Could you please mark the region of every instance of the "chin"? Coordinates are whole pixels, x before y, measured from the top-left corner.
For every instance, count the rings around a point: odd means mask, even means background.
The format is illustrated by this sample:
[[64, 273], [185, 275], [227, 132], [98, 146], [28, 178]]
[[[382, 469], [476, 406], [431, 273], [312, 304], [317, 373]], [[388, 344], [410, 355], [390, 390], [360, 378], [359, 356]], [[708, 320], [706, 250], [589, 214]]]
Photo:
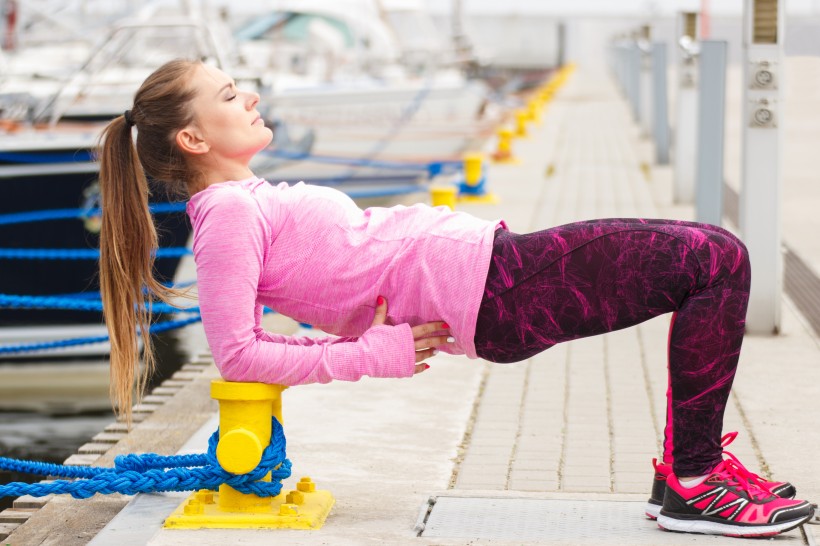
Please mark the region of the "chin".
[[273, 138], [273, 133], [271, 129], [264, 127], [266, 135], [265, 137], [260, 137], [257, 147], [257, 152], [262, 150], [266, 148], [272, 142]]

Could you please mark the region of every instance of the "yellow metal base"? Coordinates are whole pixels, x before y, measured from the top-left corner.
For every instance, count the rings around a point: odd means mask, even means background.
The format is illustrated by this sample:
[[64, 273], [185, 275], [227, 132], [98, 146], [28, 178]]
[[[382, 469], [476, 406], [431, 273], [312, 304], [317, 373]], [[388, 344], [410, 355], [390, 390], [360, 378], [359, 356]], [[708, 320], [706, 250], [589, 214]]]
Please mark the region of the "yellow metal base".
[[522, 162], [517, 157], [510, 155], [512, 156], [497, 156], [499, 157], [493, 156], [492, 161], [497, 164], [519, 164]]
[[171, 529], [282, 529], [317, 530], [322, 527], [335, 501], [329, 491], [315, 490], [310, 492], [294, 491], [283, 493], [273, 498], [271, 510], [263, 512], [230, 512], [219, 509], [219, 493], [201, 491], [193, 494], [165, 520], [164, 527]]
[[474, 195], [466, 194], [458, 196], [458, 201], [466, 203], [489, 204], [498, 204], [498, 199], [496, 195], [492, 193], [487, 193], [483, 195]]

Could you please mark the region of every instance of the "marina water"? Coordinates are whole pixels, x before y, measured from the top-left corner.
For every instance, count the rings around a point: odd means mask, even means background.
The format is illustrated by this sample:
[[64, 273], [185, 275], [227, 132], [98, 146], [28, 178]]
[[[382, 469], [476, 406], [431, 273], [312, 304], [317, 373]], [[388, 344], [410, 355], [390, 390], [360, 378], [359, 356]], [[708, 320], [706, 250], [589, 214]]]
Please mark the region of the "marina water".
[[[101, 405], [95, 409], [86, 409], [78, 399], [76, 408], [85, 408], [73, 412], [70, 405], [63, 405], [63, 410], [55, 412], [54, 407], [48, 404], [48, 400], [43, 400], [41, 407], [35, 411], [28, 405], [25, 410], [7, 408], [0, 412], [0, 456], [60, 464], [116, 419], [109, 406]], [[156, 335], [157, 371], [149, 380], [148, 391], [176, 372], [191, 357], [180, 340], [180, 332], [173, 331]], [[0, 471], [0, 484], [18, 481], [38, 482], [42, 477]], [[11, 507], [14, 498], [0, 498], [0, 510]], [[70, 367], [74, 365], [70, 359], [51, 363]], [[107, 372], [108, 366], [106, 360], [100, 359], [97, 364]], [[39, 364], [25, 364], [33, 367]]]

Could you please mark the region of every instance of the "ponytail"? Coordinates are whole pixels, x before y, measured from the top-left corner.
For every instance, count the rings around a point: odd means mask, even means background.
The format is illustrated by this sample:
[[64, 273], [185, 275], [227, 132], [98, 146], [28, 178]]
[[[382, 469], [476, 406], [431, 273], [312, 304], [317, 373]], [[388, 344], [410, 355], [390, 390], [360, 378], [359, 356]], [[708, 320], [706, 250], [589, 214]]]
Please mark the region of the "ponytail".
[[[148, 78], [137, 95], [137, 100], [142, 95], [146, 108], [129, 112], [112, 120], [101, 135], [100, 166], [100, 183], [102, 203], [102, 223], [100, 235], [100, 285], [104, 318], [110, 337], [110, 395], [116, 414], [130, 423], [134, 386], [141, 396], [148, 378], [155, 368], [155, 357], [149, 330], [152, 318], [151, 301], [157, 299], [173, 305], [172, 299], [187, 294], [163, 285], [154, 278], [154, 264], [158, 241], [157, 234], [149, 208], [149, 188], [145, 172], [159, 180], [180, 183], [193, 176], [185, 171], [185, 160], [173, 146], [170, 134], [190, 120], [186, 106], [192, 95], [184, 90], [183, 76], [197, 63], [188, 61], [171, 61]], [[160, 124], [141, 122], [139, 116], [152, 107], [161, 109], [169, 103], [176, 106], [177, 116], [163, 116]], [[142, 337], [144, 368], [139, 372], [139, 337]], [[133, 142], [132, 129], [134, 122], [138, 128], [138, 146]], [[142, 151], [148, 145], [151, 160], [141, 161]], [[150, 170], [154, 163], [163, 165], [162, 173]], [[162, 77], [167, 86], [156, 85]]]
[[[100, 286], [103, 305], [103, 314], [110, 336], [110, 394], [118, 415], [130, 418], [134, 380], [137, 375], [137, 388], [140, 393], [148, 375], [153, 371], [155, 362], [151, 340], [148, 330], [151, 317], [150, 308], [144, 303], [143, 288], [163, 299], [165, 288], [155, 281], [153, 274], [154, 253], [158, 247], [157, 236], [148, 206], [148, 188], [147, 181], [137, 158], [131, 135], [131, 127], [121, 115], [111, 122], [103, 133], [104, 144], [100, 160], [100, 177], [102, 204], [102, 225], [100, 235]], [[145, 364], [144, 373], [134, 374], [139, 364], [138, 328], [143, 341]]]

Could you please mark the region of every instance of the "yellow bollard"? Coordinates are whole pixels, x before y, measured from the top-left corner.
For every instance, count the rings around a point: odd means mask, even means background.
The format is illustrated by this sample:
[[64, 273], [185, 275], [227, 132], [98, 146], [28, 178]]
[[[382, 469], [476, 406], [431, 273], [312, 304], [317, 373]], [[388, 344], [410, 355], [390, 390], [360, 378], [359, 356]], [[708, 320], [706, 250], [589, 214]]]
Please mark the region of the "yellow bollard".
[[[257, 383], [245, 383], [214, 381], [211, 385], [211, 396], [220, 403], [220, 438], [216, 452], [220, 465], [229, 472], [236, 474], [248, 473], [259, 464], [264, 450], [271, 440], [271, 414], [282, 424], [281, 403], [281, 394], [285, 386]], [[219, 489], [219, 507], [225, 511], [240, 512], [265, 512], [271, 510], [272, 498], [242, 494], [224, 483]], [[264, 476], [263, 481], [270, 481], [270, 474]]]
[[494, 161], [499, 163], [508, 162], [515, 162], [517, 161], [512, 152], [512, 147], [513, 131], [510, 129], [505, 127], [498, 130], [497, 135], [497, 149], [491, 156]]
[[527, 134], [527, 129], [526, 125], [528, 117], [528, 112], [525, 110], [518, 110], [515, 112], [516, 124], [516, 128], [515, 135], [519, 137], [525, 137]]
[[480, 153], [469, 153], [464, 155], [464, 180], [467, 185], [471, 187], [476, 187], [480, 183], [482, 175], [482, 171], [483, 155]]
[[531, 100], [528, 104], [528, 116], [529, 120], [539, 124], [541, 120], [541, 114], [540, 110], [541, 106], [536, 99]]
[[[221, 485], [218, 492], [203, 490], [194, 493], [165, 520], [164, 527], [182, 529], [217, 528], [280, 529], [317, 529], [322, 526], [335, 501], [328, 491], [316, 490], [315, 485], [309, 477], [302, 477], [295, 490], [286, 493], [285, 488], [274, 498], [242, 493], [225, 484]], [[255, 469], [271, 439], [271, 415], [282, 423], [281, 392], [288, 387], [258, 383], [229, 382], [216, 380], [211, 383], [211, 396], [219, 402], [220, 414], [220, 438], [215, 452], [219, 463], [225, 470], [234, 474], [243, 474]], [[269, 472], [261, 481], [271, 481]]]
[[463, 159], [464, 163], [463, 169], [464, 175], [464, 181], [459, 185], [458, 202], [493, 204], [498, 202], [498, 198], [486, 189], [486, 181], [483, 171], [483, 165], [484, 157], [482, 153], [475, 152], [466, 154]]
[[441, 206], [448, 206], [451, 210], [455, 210], [457, 192], [457, 188], [453, 186], [432, 186], [430, 189], [432, 207]]

